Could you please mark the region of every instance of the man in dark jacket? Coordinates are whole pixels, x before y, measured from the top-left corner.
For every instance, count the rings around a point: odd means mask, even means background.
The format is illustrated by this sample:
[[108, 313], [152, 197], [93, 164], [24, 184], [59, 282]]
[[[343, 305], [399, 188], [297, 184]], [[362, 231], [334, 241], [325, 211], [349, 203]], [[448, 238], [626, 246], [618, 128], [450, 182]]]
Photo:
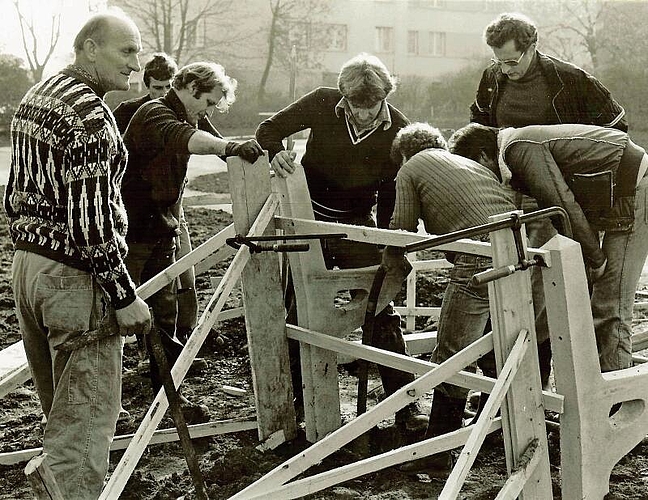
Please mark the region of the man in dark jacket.
[[607, 88], [591, 75], [574, 65], [537, 51], [538, 36], [536, 27], [530, 19], [518, 13], [504, 13], [488, 25], [484, 33], [485, 40], [493, 52], [492, 64], [483, 72], [475, 100], [470, 108], [470, 121], [494, 127], [519, 127], [529, 125], [576, 123], [613, 127], [623, 131], [629, 130], [624, 109], [613, 99]]
[[[408, 123], [408, 118], [385, 100], [396, 85], [385, 65], [375, 56], [360, 54], [345, 63], [340, 71], [337, 89], [320, 87], [302, 97], [260, 124], [255, 135], [262, 147], [268, 151], [272, 167], [278, 176], [286, 177], [294, 171], [295, 152], [284, 150], [282, 139], [309, 127], [310, 133], [302, 160], [316, 219], [321, 220], [388, 228], [395, 200], [395, 177], [400, 165], [390, 158], [391, 144], [397, 132]], [[326, 243], [324, 250], [327, 267], [354, 268], [373, 265], [381, 262], [380, 252], [375, 245], [339, 240]], [[373, 340], [374, 346], [402, 354], [406, 352], [398, 315], [390, 305], [376, 316]], [[414, 375], [381, 366], [379, 370], [385, 392], [389, 395], [413, 380]], [[424, 430], [427, 426], [427, 419], [414, 404], [396, 413], [396, 421], [409, 430]], [[301, 379], [298, 359], [299, 343], [291, 342], [291, 367], [298, 410], [302, 404]], [[377, 203], [377, 221], [371, 211]]]
[[[130, 121], [124, 137], [124, 142], [129, 152], [128, 165], [121, 189], [129, 220], [128, 232], [126, 238], [129, 248], [126, 264], [134, 280], [139, 284], [161, 272], [175, 261], [176, 237], [179, 233], [179, 223], [174, 209], [181, 200], [190, 154], [207, 154], [227, 156], [239, 156], [252, 163], [264, 153], [254, 139], [238, 144], [197, 129], [196, 124], [217, 109], [224, 113], [235, 100], [236, 81], [225, 74], [224, 68], [216, 63], [191, 63], [180, 69], [173, 79], [173, 88], [162, 98], [153, 100], [141, 106]], [[174, 363], [183, 348], [176, 338], [176, 322], [177, 308], [174, 281], [156, 293], [148, 300], [154, 312], [154, 322], [159, 329], [170, 364]], [[149, 351], [153, 389], [160, 390], [161, 381], [154, 358]]]
[[[475, 100], [470, 108], [470, 121], [493, 127], [521, 127], [529, 125], [549, 125], [565, 123], [589, 124], [617, 128], [622, 131], [628, 130], [624, 109], [614, 100], [607, 88], [591, 75], [572, 64], [544, 54], [537, 50], [538, 34], [535, 24], [527, 17], [518, 13], [502, 13], [485, 28], [484, 39], [493, 52], [492, 64], [483, 72]], [[540, 247], [556, 233], [553, 227], [546, 219], [527, 224], [527, 236], [531, 247]], [[540, 361], [543, 384], [548, 385], [551, 355], [549, 339], [541, 336], [548, 333], [548, 328], [540, 328], [538, 336]], [[534, 285], [534, 300], [537, 322], [547, 323], [543, 295], [538, 296], [540, 273], [535, 268], [531, 274]], [[515, 201], [517, 206], [527, 212], [538, 209], [533, 199], [518, 193]]]
[[[605, 372], [632, 367], [631, 333], [632, 315], [635, 292], [648, 252], [648, 216], [646, 209], [648, 157], [643, 149], [632, 142], [626, 133], [610, 128], [576, 124], [497, 129], [477, 124], [471, 124], [455, 132], [449, 145], [453, 152], [472, 159], [492, 169], [503, 182], [535, 198], [541, 208], [556, 206], [564, 208], [569, 216], [574, 239], [580, 243], [592, 286], [591, 302], [601, 370]], [[599, 241], [599, 232], [604, 232], [602, 247]]]

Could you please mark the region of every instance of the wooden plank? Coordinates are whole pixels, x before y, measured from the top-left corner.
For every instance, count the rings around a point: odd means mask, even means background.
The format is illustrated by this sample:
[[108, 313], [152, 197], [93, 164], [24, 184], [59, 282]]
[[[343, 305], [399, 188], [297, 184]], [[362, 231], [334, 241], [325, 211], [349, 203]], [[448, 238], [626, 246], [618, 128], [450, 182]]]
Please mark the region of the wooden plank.
[[405, 340], [409, 354], [414, 355], [429, 353], [432, 353], [437, 343], [437, 330], [429, 331], [417, 332], [403, 335]]
[[519, 496], [524, 486], [537, 466], [541, 463], [543, 451], [537, 448], [537, 444], [534, 440], [529, 446], [521, 460], [518, 467], [509, 477], [497, 496], [495, 500], [516, 500]]
[[[418, 458], [431, 455], [458, 447], [464, 444], [469, 435], [471, 428], [464, 428], [456, 431], [382, 453], [362, 460], [291, 482], [275, 489], [269, 489], [260, 494], [242, 497], [248, 500], [286, 500], [300, 498], [346, 481]], [[501, 428], [501, 418], [497, 417], [490, 425], [488, 432], [493, 432]]]
[[[257, 496], [264, 492], [276, 488], [292, 479], [373, 427], [385, 418], [393, 414], [398, 410], [421, 397], [432, 388], [444, 381], [448, 380], [450, 376], [474, 362], [490, 349], [491, 336], [488, 335], [465, 348], [417, 379], [397, 391], [375, 406], [372, 410], [361, 415], [343, 427], [336, 430], [311, 446], [310, 448], [280, 465], [230, 499], [235, 500]], [[352, 348], [369, 348], [361, 345]]]
[[[241, 274], [246, 327], [259, 434], [259, 439], [263, 441], [281, 430], [286, 440], [293, 440], [297, 435], [297, 430], [287, 340], [285, 334], [285, 313], [279, 256], [274, 252], [253, 253]], [[263, 156], [253, 165], [238, 157], [228, 158], [229, 185], [232, 197], [234, 223], [237, 234], [247, 234], [270, 194], [270, 169], [267, 157]], [[264, 228], [263, 235], [274, 235], [276, 229], [272, 218]]]
[[[229, 419], [219, 421], [190, 425], [188, 426], [191, 439], [194, 439], [211, 436], [257, 429], [256, 420], [244, 419]], [[43, 452], [41, 447], [9, 452], [0, 453], [0, 465], [11, 465], [26, 461]], [[175, 428], [168, 428], [166, 429], [156, 430], [148, 444], [149, 446], [164, 443], [178, 441], [178, 435]], [[114, 451], [126, 449], [136, 434], [119, 435], [114, 438], [111, 444], [110, 450]]]
[[[340, 290], [365, 288], [368, 292], [370, 284], [368, 276], [372, 271], [360, 271], [353, 269], [332, 272], [326, 268], [320, 242], [316, 240], [309, 240], [309, 252], [288, 253], [297, 307], [298, 325], [339, 337], [362, 325], [366, 308], [359, 307], [358, 301], [352, 300], [342, 308], [335, 308], [334, 298]], [[306, 440], [314, 442], [338, 428], [341, 421], [337, 369], [337, 357], [334, 353], [306, 344], [300, 344], [300, 360]], [[312, 220], [314, 215], [304, 169], [299, 165], [292, 174], [285, 178], [275, 178], [275, 188], [281, 198], [281, 214], [300, 217]], [[286, 234], [305, 234], [288, 227], [284, 229]]]
[[31, 374], [24, 349], [23, 341], [21, 340], [7, 347], [0, 352], [0, 398], [11, 392], [16, 388], [31, 378]]
[[[509, 473], [517, 466], [517, 462], [531, 441], [538, 439], [540, 449], [544, 450], [548, 449], [535, 329], [535, 319], [532, 300], [530, 272], [517, 272], [488, 284], [494, 348], [498, 372], [502, 370], [521, 330], [528, 330], [531, 341], [522, 364], [509, 388], [502, 410], [502, 423], [507, 466]], [[519, 263], [518, 250], [527, 260], [526, 237], [525, 229], [523, 225], [519, 230], [522, 249], [517, 249], [513, 230], [509, 228], [489, 233], [493, 252], [493, 267], [498, 268]], [[551, 498], [552, 492], [548, 453], [545, 453], [541, 463], [536, 469], [524, 488], [521, 499], [535, 499]], [[489, 217], [489, 222], [510, 218], [511, 214], [501, 214]]]
[[440, 313], [440, 307], [421, 307], [423, 306], [409, 308], [411, 307], [396, 306], [395, 309], [401, 316], [424, 316], [438, 318]]
[[[433, 236], [398, 230], [392, 230], [362, 226], [351, 226], [344, 224], [310, 220], [292, 217], [276, 216], [277, 227], [281, 229], [289, 229], [299, 234], [333, 232], [346, 232], [349, 240], [359, 241], [382, 245], [405, 246], [409, 244], [427, 240]], [[488, 257], [493, 256], [490, 243], [467, 239], [461, 239], [455, 242], [434, 247], [435, 250], [460, 252]], [[533, 256], [537, 255], [542, 257], [549, 267], [551, 264], [550, 253], [542, 249], [528, 248], [529, 255]]]
[[[230, 257], [235, 254], [236, 250], [228, 245], [225, 245], [214, 252], [209, 256], [202, 260], [194, 266], [195, 273], [197, 276], [202, 274], [215, 265], [225, 259]], [[231, 229], [233, 238], [234, 228], [232, 224]]]
[[[298, 340], [304, 344], [310, 344], [352, 357], [365, 359], [372, 362], [416, 374], [425, 374], [441, 365], [408, 356], [386, 351], [370, 346], [365, 346], [359, 343], [350, 342], [317, 332], [288, 324], [287, 329], [287, 337]], [[463, 370], [451, 375], [445, 381], [458, 386], [490, 393], [493, 389], [495, 380], [491, 378]], [[543, 391], [543, 402], [546, 408], [557, 413], [563, 413], [563, 395], [545, 391]], [[481, 343], [480, 349], [485, 349], [485, 353], [492, 349], [492, 338], [489, 334], [476, 341]]]
[[[411, 331], [415, 330], [415, 315], [413, 311], [416, 306], [416, 290], [417, 268], [415, 268], [413, 264], [417, 259], [417, 254], [415, 252], [410, 255], [406, 256], [412, 265], [412, 270], [408, 275], [406, 279], [406, 291], [405, 308], [406, 312], [403, 314], [406, 318], [406, 326], [407, 330]], [[399, 309], [399, 314], [402, 314]]]
[[488, 432], [491, 421], [495, 416], [521, 364], [525, 361], [524, 357], [530, 342], [529, 331], [521, 331], [509, 355], [486, 404], [461, 452], [459, 457], [439, 496], [439, 500], [453, 500], [458, 497], [460, 491]]

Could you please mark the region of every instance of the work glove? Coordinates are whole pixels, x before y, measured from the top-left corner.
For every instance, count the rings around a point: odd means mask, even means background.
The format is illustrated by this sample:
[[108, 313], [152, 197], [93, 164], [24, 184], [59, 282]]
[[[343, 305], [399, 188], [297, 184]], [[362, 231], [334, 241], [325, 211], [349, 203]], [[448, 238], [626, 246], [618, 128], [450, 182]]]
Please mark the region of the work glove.
[[254, 163], [259, 157], [265, 155], [263, 150], [256, 140], [250, 138], [250, 140], [240, 143], [232, 141], [228, 142], [225, 149], [225, 157], [238, 156], [250, 163]]

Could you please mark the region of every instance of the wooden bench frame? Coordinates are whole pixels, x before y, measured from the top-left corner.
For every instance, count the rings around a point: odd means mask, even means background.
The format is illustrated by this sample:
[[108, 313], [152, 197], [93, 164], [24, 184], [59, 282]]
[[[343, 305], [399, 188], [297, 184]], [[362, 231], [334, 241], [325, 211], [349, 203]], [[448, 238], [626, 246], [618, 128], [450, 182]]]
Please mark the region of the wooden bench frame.
[[[547, 301], [559, 395], [540, 391], [529, 275], [521, 271], [489, 284], [493, 332], [439, 365], [340, 339], [342, 333], [318, 317], [315, 289], [323, 283], [338, 289], [367, 289], [375, 267], [344, 273], [319, 269], [314, 272], [311, 263], [321, 264], [321, 248], [315, 243], [306, 255], [289, 255], [297, 283], [300, 326], [284, 324], [279, 256], [271, 253], [251, 254], [247, 246], [240, 247], [171, 372], [179, 386], [239, 278], [243, 284], [246, 322], [257, 410], [257, 428], [261, 441], [294, 438], [296, 427], [288, 365], [287, 338], [297, 339], [310, 351], [303, 362], [307, 387], [315, 397], [306, 420], [307, 433], [315, 442], [308, 450], [284, 463], [231, 498], [296, 498], [370, 472], [463, 445], [463, 451], [439, 498], [456, 498], [486, 434], [502, 427], [509, 478], [497, 498], [552, 498], [544, 417], [545, 408], [561, 413], [561, 452], [563, 456], [563, 490], [566, 498], [601, 498], [607, 491], [609, 472], [616, 461], [646, 435], [645, 393], [636, 388], [644, 384], [647, 367], [601, 375], [581, 369], [597, 352], [589, 345], [584, 354], [577, 354], [575, 332], [593, 334], [591, 319], [583, 310], [589, 311], [580, 251], [572, 241], [558, 236], [541, 249], [528, 251], [542, 254], [549, 267], [542, 270], [546, 286], [553, 287]], [[302, 171], [286, 180], [275, 179], [276, 188], [271, 193], [267, 159], [261, 157], [254, 166], [236, 158], [228, 160], [235, 226], [226, 229], [138, 289], [140, 296], [147, 297], [191, 266], [208, 266], [225, 253], [224, 241], [235, 233], [250, 235], [274, 234], [278, 230], [296, 234], [346, 231], [350, 240], [401, 246], [426, 239], [423, 235], [313, 221], [305, 207], [310, 207]], [[294, 480], [300, 474], [443, 381], [491, 393], [491, 398], [477, 422], [469, 427], [317, 475]], [[419, 378], [341, 428], [339, 414], [316, 403], [321, 392], [335, 398], [337, 352], [419, 374]], [[160, 390], [99, 498], [118, 498], [169, 404]], [[437, 248], [491, 256], [495, 267], [509, 265], [518, 259], [511, 230], [491, 232], [491, 245], [463, 239]], [[578, 389], [587, 382], [606, 403], [624, 403], [615, 417], [588, 418], [598, 400], [583, 398]], [[495, 350], [499, 378], [491, 379], [462, 370], [491, 349]], [[343, 312], [344, 331], [351, 331], [363, 323], [366, 294]], [[603, 434], [620, 442], [606, 450], [581, 441], [579, 431], [592, 439]], [[595, 470], [596, 482], [586, 468], [604, 455], [604, 465]], [[325, 364], [335, 376], [324, 373], [324, 383], [314, 378]], [[570, 375], [582, 372], [587, 381]], [[620, 395], [620, 391], [629, 384], [632, 388]], [[502, 418], [494, 417], [501, 406]], [[624, 439], [624, 429], [632, 429]], [[282, 216], [275, 215], [281, 205]], [[338, 278], [347, 280], [342, 287]]]

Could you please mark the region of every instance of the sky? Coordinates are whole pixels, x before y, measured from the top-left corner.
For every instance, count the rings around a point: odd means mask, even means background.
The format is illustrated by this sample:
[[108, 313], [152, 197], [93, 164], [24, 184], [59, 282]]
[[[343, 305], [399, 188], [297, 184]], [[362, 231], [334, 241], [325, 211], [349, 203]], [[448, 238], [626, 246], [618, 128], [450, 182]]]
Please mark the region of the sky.
[[[49, 35], [51, 31], [51, 17], [53, 12], [61, 11], [61, 35], [54, 54], [50, 60], [45, 70], [45, 76], [53, 73], [72, 61], [72, 45], [75, 34], [89, 15], [89, 5], [101, 3], [93, 0], [18, 0], [25, 18], [34, 20], [41, 50], [40, 60], [44, 58], [45, 50], [49, 43]], [[18, 18], [14, 4], [14, 0], [0, 0], [0, 10], [4, 15], [3, 28], [0, 32], [0, 53], [8, 53], [21, 57], [27, 66]]]

